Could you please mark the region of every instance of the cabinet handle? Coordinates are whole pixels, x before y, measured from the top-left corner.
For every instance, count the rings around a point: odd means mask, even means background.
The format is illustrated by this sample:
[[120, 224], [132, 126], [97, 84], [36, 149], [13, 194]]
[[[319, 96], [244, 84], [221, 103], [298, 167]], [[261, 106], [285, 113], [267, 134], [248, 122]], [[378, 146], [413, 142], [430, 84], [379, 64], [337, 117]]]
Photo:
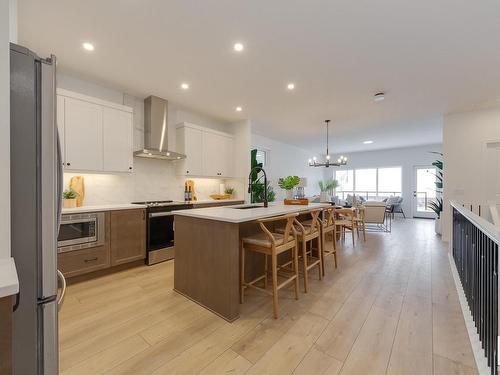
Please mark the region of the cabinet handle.
[[88, 259], [86, 259], [84, 261], [85, 263], [94, 262], [92, 261], [96, 261], [99, 259], [96, 257]]
[[187, 169], [186, 174], [189, 174], [189, 170], [188, 171]]
[[130, 167], [129, 166], [129, 170], [132, 170], [134, 168]]
[[68, 162], [68, 163], [65, 164], [68, 166], [70, 166], [72, 164]]

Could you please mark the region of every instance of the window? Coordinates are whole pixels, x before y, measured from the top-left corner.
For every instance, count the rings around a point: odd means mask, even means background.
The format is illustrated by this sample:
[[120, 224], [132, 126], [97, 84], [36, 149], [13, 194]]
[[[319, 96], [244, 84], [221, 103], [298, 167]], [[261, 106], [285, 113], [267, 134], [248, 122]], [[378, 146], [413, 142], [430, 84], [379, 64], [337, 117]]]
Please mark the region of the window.
[[256, 157], [257, 163], [262, 163], [263, 168], [264, 167], [268, 165], [268, 152], [267, 150], [257, 149]]
[[335, 171], [335, 179], [339, 181], [339, 186], [336, 190], [340, 198], [344, 199], [349, 194], [355, 194], [361, 196], [366, 199], [375, 199], [380, 200], [392, 196], [400, 196], [402, 191], [402, 167], [385, 167], [383, 168], [357, 169], [355, 170], [339, 170]]
[[401, 167], [394, 167], [390, 168], [378, 168], [378, 194], [385, 197], [393, 195], [400, 195], [402, 188], [402, 172]]
[[376, 192], [377, 188], [377, 169], [359, 169], [355, 171], [355, 191], [360, 193], [365, 192]]
[[340, 170], [336, 172], [336, 178], [339, 183], [339, 187], [336, 189], [339, 191], [353, 191], [354, 189], [354, 185], [353, 170]]

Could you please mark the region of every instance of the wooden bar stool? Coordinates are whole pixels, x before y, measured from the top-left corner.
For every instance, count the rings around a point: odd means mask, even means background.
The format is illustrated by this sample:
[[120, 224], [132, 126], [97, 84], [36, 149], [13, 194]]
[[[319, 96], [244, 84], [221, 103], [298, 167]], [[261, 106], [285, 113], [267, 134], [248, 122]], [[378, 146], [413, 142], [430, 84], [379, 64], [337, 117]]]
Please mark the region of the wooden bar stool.
[[356, 215], [354, 219], [355, 224], [358, 238], [359, 238], [359, 235], [360, 229], [363, 233], [363, 239], [365, 243], [366, 241], [366, 234], [365, 213], [365, 207], [362, 205], [358, 205]]
[[[315, 209], [310, 211], [311, 219], [301, 222], [299, 220], [295, 220], [295, 228], [297, 232], [297, 239], [298, 243], [301, 243], [301, 250], [299, 250], [299, 255], [302, 265], [302, 272], [304, 276], [304, 292], [308, 293], [308, 274], [311, 269], [317, 266], [320, 280], [322, 279], [323, 272], [322, 269], [322, 257], [323, 251], [322, 246], [320, 224], [319, 215], [323, 209]], [[318, 247], [317, 250], [317, 256], [313, 256], [312, 241], [317, 238]], [[284, 229], [279, 227], [276, 232], [283, 233]], [[309, 251], [307, 248], [308, 241], [310, 244]]]
[[[298, 264], [297, 235], [294, 223], [298, 214], [295, 213], [276, 217], [261, 219], [257, 221], [262, 229], [262, 233], [242, 238], [240, 246], [240, 303], [244, 303], [244, 292], [246, 288], [251, 287], [269, 294], [273, 296], [273, 309], [275, 318], [279, 318], [278, 291], [290, 283], [294, 282], [295, 288], [295, 298], [298, 299], [298, 291], [299, 287], [298, 274]], [[245, 252], [246, 250], [263, 254], [265, 258], [265, 265], [264, 274], [249, 282], [245, 282]], [[284, 268], [278, 266], [278, 255], [289, 251], [292, 258], [292, 271], [285, 275], [277, 273]], [[286, 220], [286, 224], [283, 233], [279, 233], [271, 232], [266, 226], [266, 224], [271, 224], [284, 221], [282, 220]], [[268, 266], [267, 257], [271, 256], [272, 291], [267, 290], [267, 270]], [[260, 287], [254, 284], [262, 280], [264, 281], [264, 288]], [[284, 276], [285, 280], [278, 285], [278, 276]]]
[[[337, 235], [336, 231], [337, 225], [335, 221], [335, 207], [323, 209], [323, 218], [324, 219], [320, 220], [321, 225], [322, 239], [323, 242], [322, 247], [323, 251], [322, 260], [322, 271], [325, 276], [325, 258], [328, 256], [333, 256], [334, 258], [335, 268], [337, 268], [337, 246], [336, 248]], [[325, 245], [326, 238], [328, 234], [332, 234], [333, 249], [328, 251]]]
[[355, 213], [353, 209], [348, 208], [346, 209], [336, 209], [334, 213], [338, 216], [335, 220], [336, 225], [340, 227], [341, 229], [342, 238], [345, 240], [345, 231], [350, 229], [352, 236], [352, 242], [354, 247], [355, 241], [355, 237], [354, 233], [355, 229]]

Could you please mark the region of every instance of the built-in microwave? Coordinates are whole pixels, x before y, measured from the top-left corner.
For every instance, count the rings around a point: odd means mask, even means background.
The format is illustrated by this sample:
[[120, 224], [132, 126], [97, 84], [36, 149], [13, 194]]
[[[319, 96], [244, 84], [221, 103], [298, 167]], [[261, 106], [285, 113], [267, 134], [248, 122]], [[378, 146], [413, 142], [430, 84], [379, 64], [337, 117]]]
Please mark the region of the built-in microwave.
[[86, 248], [94, 247], [103, 245], [105, 242], [105, 213], [101, 212], [96, 213], [68, 214], [62, 214], [58, 238], [58, 252], [61, 253]]

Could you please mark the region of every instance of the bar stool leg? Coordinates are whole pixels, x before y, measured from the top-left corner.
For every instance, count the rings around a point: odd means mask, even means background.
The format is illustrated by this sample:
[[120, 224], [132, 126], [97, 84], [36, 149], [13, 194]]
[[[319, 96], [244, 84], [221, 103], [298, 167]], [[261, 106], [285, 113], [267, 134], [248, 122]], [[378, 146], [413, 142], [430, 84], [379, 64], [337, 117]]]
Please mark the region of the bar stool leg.
[[324, 258], [325, 240], [325, 235], [323, 231], [323, 230], [320, 231], [321, 245], [321, 271], [323, 276], [325, 276], [325, 267]]
[[304, 284], [304, 292], [307, 293], [308, 291], [308, 278], [307, 259], [307, 244], [305, 240], [303, 240], [302, 243], [302, 250], [303, 264]]
[[273, 308], [274, 316], [277, 320], [278, 319], [279, 313], [278, 301], [277, 278], [277, 256], [275, 252], [273, 250], [273, 254], [271, 255], [272, 259], [272, 272], [273, 294]]
[[318, 266], [319, 280], [322, 280], [324, 270], [323, 269], [323, 251], [322, 236], [321, 233], [319, 237], [317, 237], [318, 247], [318, 254], [319, 262]]
[[240, 247], [240, 303], [242, 304], [244, 303], [244, 299], [245, 279], [245, 252], [243, 243], [241, 240]]
[[295, 299], [298, 300], [299, 296], [299, 274], [298, 255], [298, 246], [296, 245], [292, 250], [293, 254], [294, 270], [295, 276], [296, 276], [294, 284], [295, 286]]
[[267, 277], [268, 275], [268, 255], [266, 254], [264, 254], [265, 260], [265, 273], [264, 284], [264, 288], [267, 289], [268, 285]]

